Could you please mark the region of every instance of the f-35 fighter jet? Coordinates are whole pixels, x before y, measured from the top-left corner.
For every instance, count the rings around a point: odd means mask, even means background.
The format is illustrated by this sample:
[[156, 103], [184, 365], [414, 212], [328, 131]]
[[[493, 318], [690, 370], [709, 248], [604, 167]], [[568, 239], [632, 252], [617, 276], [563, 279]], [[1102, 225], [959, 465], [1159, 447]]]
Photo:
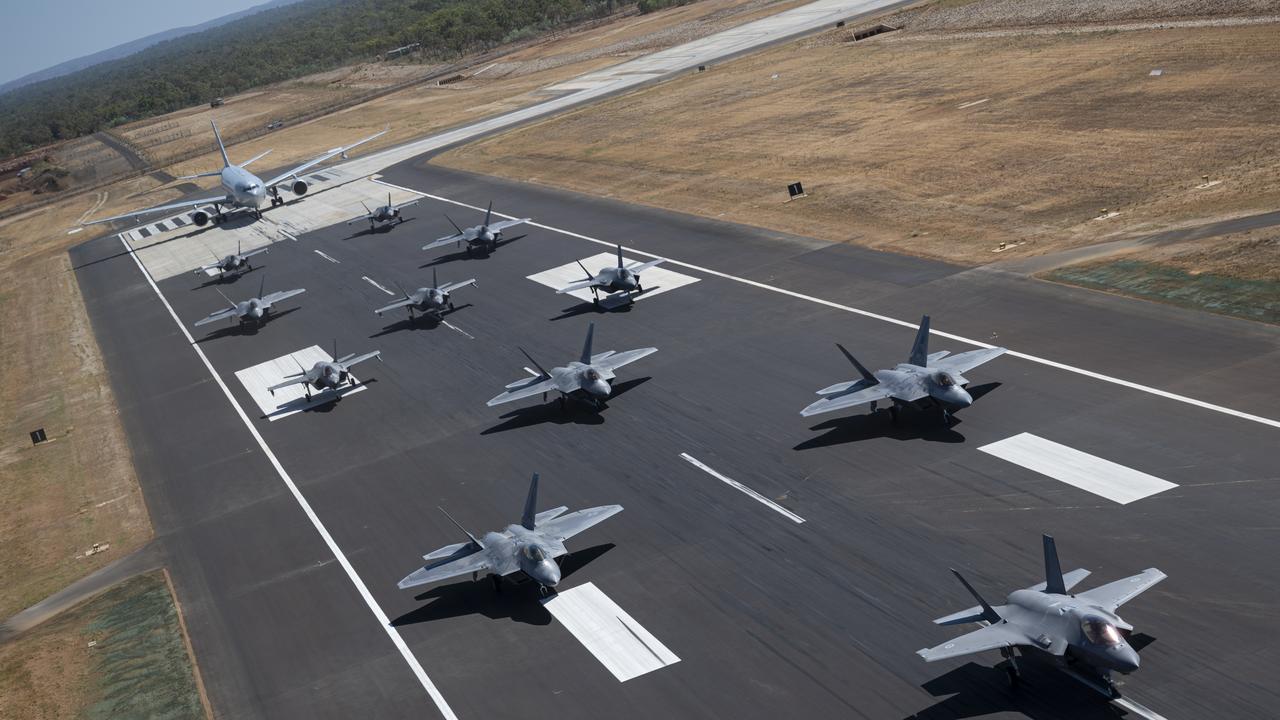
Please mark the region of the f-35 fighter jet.
[[256, 255], [269, 252], [269, 245], [247, 252], [241, 252], [240, 244], [238, 240], [236, 253], [228, 255], [220, 259], [216, 259], [214, 263], [203, 265], [193, 271], [193, 274], [201, 274], [211, 270], [217, 270], [220, 277], [224, 276], [226, 272], [242, 272], [246, 269], [251, 270], [252, 266], [248, 259]]
[[371, 232], [378, 223], [389, 223], [398, 224], [404, 221], [401, 215], [401, 209], [414, 205], [420, 201], [416, 198], [397, 205], [391, 202], [391, 194], [389, 191], [387, 204], [371, 210], [362, 202], [367, 214], [347, 221], [347, 225], [364, 220], [369, 222]]
[[950, 625], [977, 623], [983, 627], [939, 646], [917, 651], [921, 657], [930, 662], [998, 648], [1008, 662], [1006, 667], [1011, 683], [1016, 683], [1019, 676], [1015, 648], [1025, 657], [1047, 660], [1073, 677], [1112, 699], [1120, 697], [1111, 679], [1111, 672], [1130, 673], [1139, 667], [1139, 655], [1125, 640], [1134, 628], [1115, 613], [1119, 607], [1166, 578], [1166, 574], [1156, 568], [1077, 594], [1069, 594], [1070, 590], [1091, 573], [1079, 568], [1063, 575], [1053, 538], [1045, 534], [1043, 542], [1046, 581], [1009, 593], [1005, 605], [994, 606], [988, 604], [958, 572], [951, 570], [979, 604], [974, 607], [934, 620], [935, 624]]
[[305, 288], [301, 288], [264, 294], [265, 280], [264, 274], [258, 295], [241, 302], [232, 302], [218, 289], [219, 294], [227, 301], [229, 307], [217, 311], [194, 323], [194, 327], [225, 319], [237, 319], [243, 324], [253, 324], [258, 327], [263, 323], [275, 303], [305, 292]]
[[586, 288], [591, 290], [594, 304], [598, 306], [600, 302], [599, 292], [602, 290], [609, 294], [624, 292], [634, 301], [633, 293], [644, 293], [641, 283], [640, 273], [665, 261], [665, 257], [642, 263], [624, 264], [622, 245], [617, 245], [617, 266], [603, 268], [594, 275], [578, 262], [587, 277], [583, 280], [575, 282], [557, 290], [557, 294], [564, 294]]
[[520, 572], [537, 583], [543, 597], [552, 592], [561, 579], [561, 571], [555, 559], [568, 553], [563, 542], [623, 510], [621, 505], [606, 505], [564, 514], [569, 509], [563, 506], [536, 513], [537, 492], [539, 476], [534, 473], [520, 524], [510, 525], [501, 532], [489, 532], [479, 539], [445, 512], [446, 516], [468, 537], [468, 541], [446, 546], [423, 556], [427, 564], [404, 578], [397, 584], [401, 590], [471, 573], [474, 582], [483, 571], [492, 577], [495, 590], [501, 591], [501, 578]]
[[312, 389], [322, 391], [326, 389], [336, 389], [345, 384], [355, 385], [355, 380], [350, 373], [350, 367], [369, 359], [376, 358], [381, 362], [380, 351], [374, 351], [360, 355], [351, 354], [338, 358], [335, 340], [333, 361], [318, 361], [309, 369], [303, 369], [299, 363], [300, 373], [286, 376], [285, 381], [267, 388], [273, 396], [276, 390], [300, 384], [305, 386], [306, 399], [310, 402]]
[[466, 241], [468, 254], [474, 248], [486, 249], [490, 251], [495, 250], [502, 237], [502, 230], [530, 221], [530, 218], [512, 219], [492, 223], [492, 200], [486, 212], [484, 220], [482, 224], [465, 229], [461, 228], [446, 215], [445, 216], [457, 232], [452, 235], [440, 238], [424, 246], [422, 250], [428, 250], [451, 244], [460, 244]]
[[401, 289], [404, 298], [374, 311], [379, 317], [385, 312], [401, 308], [407, 308], [411, 321], [415, 309], [427, 314], [432, 314], [438, 318], [442, 315], [445, 309], [453, 310], [454, 306], [451, 297], [451, 292], [466, 286], [475, 286], [477, 281], [473, 278], [465, 281], [440, 286], [436, 274], [434, 266], [432, 270], [433, 278], [432, 287], [419, 288], [410, 294]]
[[597, 406], [612, 393], [608, 380], [615, 378], [614, 370], [656, 352], [657, 348], [651, 347], [619, 352], [610, 350], [592, 356], [594, 324], [591, 322], [579, 360], [562, 367], [555, 367], [549, 372], [544, 369], [521, 347], [521, 351], [537, 370], [526, 369], [533, 377], [509, 383], [504, 392], [487, 402], [489, 407], [541, 394], [545, 398], [546, 394], [553, 391], [561, 393], [561, 407], [565, 406], [567, 396], [584, 396]]
[[970, 382], [961, 374], [1008, 352], [1004, 347], [985, 348], [952, 355], [947, 351], [928, 353], [929, 315], [922, 318], [908, 361], [893, 368], [869, 372], [841, 344], [836, 345], [861, 375], [861, 379], [839, 383], [816, 392], [824, 397], [801, 410], [801, 416], [810, 416], [870, 403], [870, 410], [875, 413], [878, 400], [892, 400], [891, 413], [896, 421], [899, 406], [928, 401], [941, 407], [944, 421], [949, 419], [951, 407], [968, 407], [974, 400], [964, 388]]

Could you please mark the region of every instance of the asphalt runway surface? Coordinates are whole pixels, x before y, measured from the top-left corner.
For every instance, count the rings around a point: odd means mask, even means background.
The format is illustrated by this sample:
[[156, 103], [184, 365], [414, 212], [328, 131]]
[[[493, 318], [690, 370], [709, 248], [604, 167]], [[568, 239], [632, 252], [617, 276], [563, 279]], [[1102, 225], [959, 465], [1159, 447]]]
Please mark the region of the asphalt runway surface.
[[[609, 248], [538, 226], [517, 227], [491, 256], [418, 249], [451, 229], [442, 212], [464, 226], [479, 222], [480, 212], [430, 198], [405, 211], [409, 221], [386, 232], [339, 225], [275, 245], [248, 275], [216, 285], [233, 300], [267, 289], [307, 288], [256, 333], [209, 325], [193, 331], [199, 346], [440, 693], [459, 717], [976, 717], [1085, 718], [1113, 716], [1106, 704], [1068, 678], [1030, 668], [1023, 688], [1008, 690], [995, 653], [928, 665], [914, 654], [965, 630], [933, 626], [931, 619], [973, 604], [947, 568], [958, 567], [991, 602], [1043, 579], [1039, 535], [1055, 534], [1064, 567], [1091, 569], [1082, 590], [1155, 566], [1170, 578], [1121, 609], [1141, 635], [1143, 666], [1121, 689], [1168, 718], [1272, 717], [1276, 714], [1280, 567], [1274, 560], [1278, 503], [1276, 427], [1024, 358], [1005, 356], [966, 374], [978, 401], [945, 427], [934, 413], [905, 414], [899, 424], [864, 410], [800, 418], [816, 389], [857, 376], [833, 345], [841, 341], [872, 370], [905, 361], [915, 330], [768, 288], [778, 288], [915, 323], [927, 311], [936, 329], [1274, 420], [1280, 335], [1275, 328], [1027, 279], [816, 241], [410, 163], [385, 171], [386, 182], [513, 215], [717, 272], [663, 265], [699, 281], [642, 300], [628, 310], [602, 312], [525, 278]], [[224, 717], [431, 717], [436, 706], [115, 235], [73, 249], [72, 260], [110, 373], [156, 532], [167, 559], [214, 708]], [[422, 564], [421, 554], [462, 539], [437, 506], [477, 533], [518, 522], [530, 473], [543, 474], [539, 508], [623, 504], [625, 511], [570, 541], [563, 592], [590, 581], [681, 660], [622, 683], [542, 606], [529, 584], [496, 594], [482, 577], [400, 592], [395, 582]], [[356, 367], [366, 391], [272, 422], [266, 420], [234, 372], [312, 345], [328, 350], [335, 339], [340, 354], [380, 349], [385, 360]], [[589, 321], [596, 322], [595, 352], [657, 346], [659, 352], [621, 370], [607, 409], [560, 412], [554, 400], [484, 406], [527, 365], [519, 345], [545, 366], [576, 359]], [[977, 450], [1025, 431], [1179, 485], [1124, 506]], [[446, 325], [371, 312], [394, 299], [376, 287], [429, 285], [432, 266], [444, 282], [476, 277], [480, 287], [458, 290]], [[158, 285], [187, 327], [223, 304], [211, 285], [191, 274]], [[806, 520], [799, 524], [683, 460], [685, 453]], [[934, 337], [930, 349], [960, 352], [974, 346]]]

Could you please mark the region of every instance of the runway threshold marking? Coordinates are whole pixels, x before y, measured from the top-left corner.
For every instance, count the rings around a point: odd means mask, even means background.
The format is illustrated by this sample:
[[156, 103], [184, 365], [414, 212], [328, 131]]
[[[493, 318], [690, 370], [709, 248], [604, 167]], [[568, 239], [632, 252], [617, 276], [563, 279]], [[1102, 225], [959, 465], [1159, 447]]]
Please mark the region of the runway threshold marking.
[[[1280, 429], [1280, 420], [1255, 415], [1115, 377], [1018, 351], [1009, 350], [1006, 355], [1172, 400]], [[821, 305], [907, 328], [918, 329], [918, 324], [830, 301], [673, 259], [669, 256], [655, 254], [624, 246], [624, 252], [654, 258], [662, 257], [670, 264]], [[527, 225], [610, 247], [616, 247], [616, 242], [603, 240], [536, 222], [530, 221]], [[484, 212], [485, 208], [407, 188], [378, 180], [380, 184], [414, 193], [435, 200], [478, 211]], [[991, 344], [931, 328], [931, 335], [983, 348], [993, 348]], [[495, 216], [512, 220], [515, 216], [495, 212]]]
[[351, 581], [370, 610], [410, 668], [445, 720], [458, 720], [456, 715], [405, 642], [396, 628], [390, 624], [390, 619], [378, 604], [345, 555], [278, 459], [257, 430], [201, 348], [195, 341], [128, 242], [121, 234], [121, 242], [188, 342], [277, 473]]
[[681, 458], [715, 478], [720, 480], [779, 513], [798, 524], [806, 522], [803, 518], [781, 506], [750, 488], [718, 472], [701, 462], [686, 453], [681, 453]]
[[1176, 487], [1177, 484], [1083, 452], [1025, 432], [978, 448], [981, 451], [1086, 491], [1090, 492], [1121, 504], [1127, 504]]
[[679, 662], [679, 658], [611, 599], [591, 583], [587, 583], [559, 592], [542, 601], [544, 606], [557, 620], [621, 682]]

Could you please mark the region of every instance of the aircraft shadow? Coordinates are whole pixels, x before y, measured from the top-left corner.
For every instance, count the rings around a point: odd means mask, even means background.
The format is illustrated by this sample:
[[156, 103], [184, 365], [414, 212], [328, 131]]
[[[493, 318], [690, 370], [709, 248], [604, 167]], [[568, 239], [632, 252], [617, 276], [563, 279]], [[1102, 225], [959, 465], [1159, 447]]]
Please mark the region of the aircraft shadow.
[[[963, 443], [966, 437], [954, 428], [962, 422], [954, 412], [945, 426], [942, 422], [940, 412], [936, 407], [916, 408], [918, 407], [900, 409], [898, 422], [894, 422], [888, 408], [882, 408], [874, 413], [866, 412], [827, 420], [810, 428], [814, 431], [828, 431], [822, 435], [799, 443], [792, 449], [800, 451], [884, 437], [902, 441], [915, 440], [950, 443]], [[976, 400], [1000, 386], [999, 381], [967, 388], [970, 394]]]
[[[397, 627], [475, 614], [479, 614], [494, 620], [508, 620], [533, 625], [549, 625], [552, 620], [551, 613], [539, 602], [538, 585], [532, 582], [515, 583], [509, 578], [502, 581], [502, 591], [495, 591], [490, 580], [483, 577], [476, 581], [469, 580], [435, 587], [415, 596], [415, 600], [432, 602], [402, 615], [391, 622], [392, 626]], [[562, 580], [615, 547], [611, 542], [570, 553], [560, 558]]]
[[1010, 688], [1003, 668], [969, 663], [923, 684], [922, 688], [935, 697], [946, 697], [921, 712], [908, 716], [904, 720], [949, 720], [979, 717], [1003, 713], [1016, 713], [1034, 720], [1116, 720], [1118, 710], [1098, 694], [1053, 668], [1033, 662], [1021, 661], [1022, 678], [1017, 689]]
[[309, 401], [305, 396], [284, 403], [268, 414], [260, 416], [261, 420], [294, 412], [304, 412], [327, 413], [335, 409], [344, 397], [353, 393], [357, 390], [378, 382], [375, 377], [370, 379], [337, 389], [328, 389], [313, 394]]
[[[455, 252], [435, 257], [430, 261], [417, 267], [422, 269], [457, 261], [475, 260], [486, 259], [492, 254], [489, 249], [470, 250], [463, 249]], [[497, 243], [497, 248], [504, 247], [527, 236], [527, 233], [508, 238], [504, 237], [501, 241]]]
[[264, 317], [261, 322], [261, 327], [252, 323], [238, 323], [212, 330], [203, 337], [195, 340], [197, 344], [207, 342], [221, 338], [235, 336], [254, 336], [264, 327], [288, 315], [301, 309], [301, 307], [293, 307], [288, 309], [276, 312], [272, 312]]
[[635, 304], [625, 300], [612, 304], [607, 300], [602, 300], [601, 304], [597, 306], [593, 302], [585, 301], [562, 310], [560, 314], [549, 319], [554, 321], [572, 318], [587, 314], [594, 314], [629, 313]]
[[442, 324], [442, 319], [473, 304], [469, 303], [465, 304], [455, 305], [454, 309], [443, 311], [438, 317], [433, 314], [416, 314], [411, 321], [407, 316], [383, 327], [383, 329], [369, 336], [371, 339], [402, 331], [425, 330], [434, 330]]
[[191, 290], [195, 291], [212, 286], [221, 285], [228, 285], [236, 283], [241, 277], [261, 269], [264, 266], [254, 266], [246, 270], [226, 273], [209, 277]]
[[610, 398], [597, 408], [586, 401], [570, 398], [562, 411], [558, 398], [536, 405], [518, 408], [500, 416], [504, 422], [482, 431], [480, 435], [489, 435], [545, 423], [585, 425], [599, 425], [604, 423], [603, 411], [609, 407], [609, 402], [652, 378], [648, 376], [615, 384]]

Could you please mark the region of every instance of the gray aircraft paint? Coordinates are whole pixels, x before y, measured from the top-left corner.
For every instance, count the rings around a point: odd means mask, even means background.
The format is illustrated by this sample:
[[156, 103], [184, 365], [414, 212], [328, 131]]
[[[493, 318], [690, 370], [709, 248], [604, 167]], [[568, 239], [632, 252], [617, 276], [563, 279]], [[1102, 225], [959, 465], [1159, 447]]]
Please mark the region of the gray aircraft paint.
[[536, 513], [539, 476], [535, 473], [532, 478], [520, 523], [510, 525], [500, 532], [488, 532], [481, 538], [474, 535], [441, 509], [445, 516], [467, 536], [469, 541], [446, 546], [423, 556], [427, 564], [404, 578], [398, 584], [400, 590], [470, 574], [474, 582], [482, 571], [493, 577], [495, 589], [500, 589], [500, 578], [520, 572], [538, 584], [541, 592], [546, 595], [559, 584], [562, 575], [556, 559], [568, 553], [563, 542], [623, 510], [621, 505], [606, 505], [564, 514], [569, 508], [563, 506]]
[[193, 324], [197, 327], [223, 319], [238, 320], [243, 323], [252, 323], [256, 325], [261, 325], [269, 314], [274, 304], [286, 299], [305, 292], [305, 288], [274, 292], [269, 294], [265, 294], [265, 274], [261, 281], [258, 295], [243, 301], [237, 302], [230, 301], [219, 289], [218, 292], [228, 304], [227, 308], [214, 312]]
[[612, 389], [608, 381], [615, 377], [614, 370], [658, 351], [653, 347], [630, 350], [619, 353], [612, 350], [597, 354], [592, 353], [594, 323], [591, 322], [579, 360], [546, 372], [523, 348], [519, 349], [537, 370], [528, 370], [533, 377], [516, 381], [507, 385], [505, 391], [487, 402], [489, 407], [536, 395], [545, 395], [550, 392], [560, 392], [563, 405], [564, 398], [572, 396], [584, 396], [597, 405], [611, 394]]
[[311, 400], [311, 390], [337, 389], [345, 384], [354, 385], [355, 381], [350, 372], [350, 368], [366, 360], [376, 358], [381, 362], [381, 351], [374, 351], [360, 355], [350, 354], [338, 358], [335, 339], [332, 361], [316, 361], [309, 370], [298, 366], [302, 372], [286, 377], [284, 381], [268, 388], [269, 392], [274, 395], [275, 390], [300, 384], [305, 385], [306, 399]]
[[1111, 672], [1130, 673], [1139, 667], [1139, 656], [1125, 638], [1134, 628], [1115, 613], [1119, 607], [1164, 579], [1166, 575], [1158, 569], [1150, 568], [1137, 575], [1115, 581], [1081, 593], [1068, 594], [1072, 588], [1090, 574], [1088, 570], [1079, 569], [1062, 574], [1053, 537], [1046, 535], [1042, 537], [1046, 581], [1008, 594], [1005, 605], [991, 607], [957, 571], [951, 570], [980, 605], [934, 620], [939, 626], [977, 623], [985, 627], [933, 648], [919, 650], [918, 655], [930, 662], [998, 648], [1009, 663], [1006, 669], [1015, 681], [1018, 673], [1014, 649], [1021, 651], [1024, 657], [1044, 659], [1108, 697], [1120, 697], [1111, 680]]
[[252, 270], [252, 265], [249, 259], [254, 256], [269, 252], [269, 247], [263, 247], [247, 252], [241, 252], [240, 241], [237, 241], [237, 252], [217, 259], [214, 263], [207, 264], [193, 270], [193, 274], [200, 274], [210, 270], [217, 270], [220, 277], [229, 272], [238, 272], [246, 270]]
[[633, 263], [629, 265], [624, 263], [622, 246], [618, 244], [617, 249], [617, 265], [603, 268], [594, 275], [579, 262], [579, 266], [587, 276], [585, 280], [577, 281], [557, 290], [557, 294], [564, 294], [583, 289], [591, 289], [594, 304], [599, 304], [599, 292], [603, 290], [606, 294], [627, 293], [630, 298], [635, 294], [644, 292], [640, 273], [665, 261], [665, 257], [642, 263]]
[[388, 192], [387, 204], [379, 206], [372, 210], [362, 203], [366, 211], [365, 215], [347, 221], [347, 225], [364, 220], [369, 221], [371, 231], [380, 223], [389, 223], [398, 224], [404, 222], [400, 210], [418, 203], [419, 199], [414, 199], [397, 205], [392, 203], [391, 193]]
[[528, 222], [531, 218], [510, 219], [492, 223], [492, 201], [490, 201], [485, 216], [484, 220], [481, 224], [464, 229], [460, 227], [446, 214], [445, 217], [455, 229], [455, 234], [439, 238], [423, 246], [422, 250], [429, 250], [451, 244], [459, 246], [465, 241], [469, 253], [474, 248], [486, 249], [490, 251], [495, 250], [502, 238], [502, 233], [505, 229]]
[[802, 409], [801, 416], [810, 416], [870, 403], [871, 411], [875, 412], [877, 401], [888, 399], [893, 402], [892, 410], [896, 416], [897, 407], [929, 399], [942, 407], [945, 419], [951, 407], [968, 407], [974, 400], [965, 388], [969, 381], [962, 374], [1007, 352], [1004, 347], [986, 348], [952, 355], [947, 351], [928, 353], [929, 316], [925, 314], [922, 319], [907, 362], [871, 373], [846, 349], [837, 342], [839, 349], [860, 374], [860, 379], [836, 384], [817, 391], [823, 398]]
[[401, 308], [407, 308], [411, 321], [415, 309], [425, 314], [431, 314], [437, 317], [441, 317], [446, 309], [452, 311], [454, 307], [451, 297], [452, 292], [467, 286], [475, 286], [477, 281], [473, 278], [465, 281], [439, 286], [436, 270], [433, 266], [432, 271], [432, 287], [417, 288], [413, 293], [406, 292], [401, 288], [402, 299], [373, 311], [379, 316], [386, 312]]

